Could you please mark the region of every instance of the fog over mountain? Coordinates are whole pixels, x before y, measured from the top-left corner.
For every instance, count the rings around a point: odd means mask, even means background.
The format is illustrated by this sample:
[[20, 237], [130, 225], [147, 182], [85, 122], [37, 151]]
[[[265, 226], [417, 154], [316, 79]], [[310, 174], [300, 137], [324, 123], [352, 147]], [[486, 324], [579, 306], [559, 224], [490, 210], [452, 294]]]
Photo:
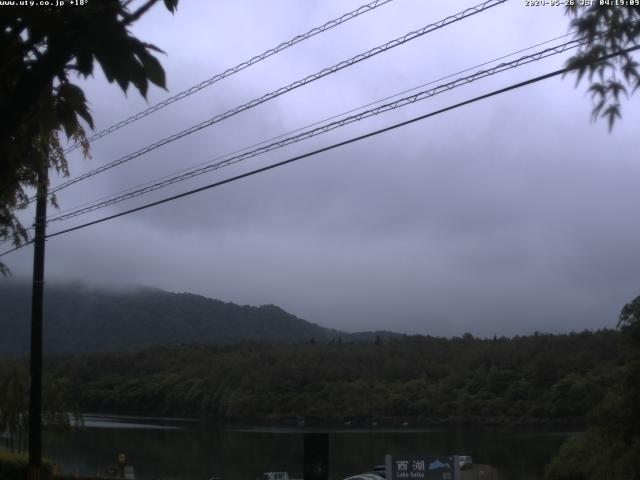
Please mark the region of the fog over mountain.
[[[87, 287], [80, 284], [52, 284], [46, 288], [44, 319], [44, 350], [49, 353], [72, 353], [129, 351], [151, 346], [187, 343], [216, 344], [229, 344], [245, 341], [288, 343], [341, 341], [371, 342], [378, 336], [382, 338], [398, 336], [389, 332], [348, 333], [322, 327], [299, 318], [274, 305], [242, 306], [187, 293], [172, 293], [149, 287], [105, 288]], [[2, 310], [0, 317], [0, 355], [27, 355], [29, 346], [31, 291], [27, 282], [0, 285], [0, 303]]]
[[[621, 307], [640, 293], [640, 222], [635, 221], [640, 203], [638, 142], [639, 94], [623, 101], [622, 118], [609, 133], [606, 122], [591, 121], [591, 103], [585, 82], [576, 87], [574, 75], [566, 75], [523, 88], [267, 172], [150, 209], [48, 240], [45, 278], [53, 280], [152, 285], [168, 291], [189, 292], [242, 305], [275, 304], [311, 322], [344, 331], [383, 330], [450, 336], [467, 331], [479, 336], [508, 335], [614, 327]], [[51, 215], [148, 182], [381, 99], [461, 71], [509, 54], [506, 62], [566, 40], [520, 51], [566, 34], [571, 28], [563, 7], [528, 7], [520, 1], [507, 2], [293, 91], [57, 193], [60, 210], [50, 209]], [[132, 29], [136, 35], [164, 50], [168, 92], [151, 87], [146, 101], [131, 89], [127, 95], [106, 81], [99, 68], [83, 85], [98, 131], [365, 3], [361, 0], [269, 1], [248, 0], [240, 2], [181, 2], [175, 16], [155, 7]], [[478, 1], [436, 2], [397, 0], [276, 55], [91, 144], [91, 159], [82, 159], [77, 151], [69, 155], [71, 176], [77, 176], [258, 97], [474, 5]], [[563, 67], [574, 51], [568, 52], [492, 76], [406, 107], [74, 219], [49, 225], [51, 233], [189, 190], [394, 124]], [[16, 275], [30, 276], [33, 249], [25, 248], [2, 258]], [[33, 224], [33, 209], [24, 211], [24, 225]], [[52, 173], [53, 187], [64, 180]]]

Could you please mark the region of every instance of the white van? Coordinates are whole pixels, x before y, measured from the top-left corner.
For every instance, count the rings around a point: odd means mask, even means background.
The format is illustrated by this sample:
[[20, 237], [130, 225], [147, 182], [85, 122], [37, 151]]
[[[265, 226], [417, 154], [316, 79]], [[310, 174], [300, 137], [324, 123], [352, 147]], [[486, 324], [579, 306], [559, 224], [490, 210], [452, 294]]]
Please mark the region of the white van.
[[471, 469], [473, 466], [472, 456], [468, 456], [460, 455], [459, 457], [458, 455], [459, 466], [461, 470]]

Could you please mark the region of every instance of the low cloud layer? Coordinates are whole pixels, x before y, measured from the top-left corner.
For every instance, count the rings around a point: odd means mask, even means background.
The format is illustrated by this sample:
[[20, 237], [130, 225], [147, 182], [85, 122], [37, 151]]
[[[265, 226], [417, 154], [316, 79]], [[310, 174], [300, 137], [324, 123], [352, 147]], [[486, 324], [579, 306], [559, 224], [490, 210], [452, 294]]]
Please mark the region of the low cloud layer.
[[[638, 97], [624, 105], [624, 118], [609, 135], [604, 122], [590, 123], [590, 99], [569, 78], [558, 78], [460, 109], [275, 170], [140, 213], [49, 240], [47, 248], [47, 278], [149, 285], [176, 291], [188, 291], [243, 304], [274, 303], [309, 321], [349, 331], [380, 329], [439, 335], [458, 335], [466, 331], [483, 336], [614, 327], [621, 306], [640, 293], [640, 223], [635, 220], [640, 193], [637, 187], [640, 169], [637, 152]], [[518, 3], [502, 6], [299, 90], [60, 193], [63, 209], [158, 177], [385, 96], [567, 32], [568, 20], [561, 11], [528, 9]], [[72, 173], [78, 174], [375, 45], [471, 5], [467, 2], [437, 4], [399, 0], [214, 86], [94, 145], [92, 160], [72, 159]], [[164, 59], [172, 94], [359, 4], [355, 2], [298, 3], [298, 2], [219, 4], [215, 10], [199, 2], [183, 2], [174, 18], [159, 9], [141, 23], [136, 33], [168, 51]], [[561, 66], [565, 55], [479, 82], [414, 106], [162, 191], [81, 219], [86, 220], [204, 184], [436, 109]], [[98, 76], [85, 85], [101, 128], [146, 106], [134, 91], [127, 98]], [[30, 274], [31, 251], [27, 248], [6, 260], [17, 276]], [[151, 103], [166, 95], [154, 90]]]

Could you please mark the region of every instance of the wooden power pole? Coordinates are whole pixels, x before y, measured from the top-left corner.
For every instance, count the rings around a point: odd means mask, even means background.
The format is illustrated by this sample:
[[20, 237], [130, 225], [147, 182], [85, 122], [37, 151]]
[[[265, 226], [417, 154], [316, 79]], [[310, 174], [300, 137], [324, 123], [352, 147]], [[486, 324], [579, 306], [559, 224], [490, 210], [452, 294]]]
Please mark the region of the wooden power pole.
[[46, 219], [48, 188], [48, 165], [45, 164], [39, 174], [38, 179], [35, 222], [34, 253], [32, 297], [31, 328], [30, 359], [30, 392], [29, 415], [29, 480], [40, 480], [40, 476], [42, 453], [42, 352], [43, 346], [42, 335], [43, 313], [44, 275], [46, 228]]

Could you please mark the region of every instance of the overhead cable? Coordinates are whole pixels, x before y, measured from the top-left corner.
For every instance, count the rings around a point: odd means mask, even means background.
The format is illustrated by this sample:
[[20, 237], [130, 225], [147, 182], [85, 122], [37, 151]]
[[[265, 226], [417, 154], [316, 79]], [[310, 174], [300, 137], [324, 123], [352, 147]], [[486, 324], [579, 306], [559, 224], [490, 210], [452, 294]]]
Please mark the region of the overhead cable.
[[[69, 228], [47, 235], [47, 238], [58, 236], [108, 221], [166, 203], [245, 178], [270, 170], [353, 143], [417, 122], [464, 106], [557, 76], [565, 74], [577, 68], [576, 66], [567, 67], [520, 82], [511, 85], [429, 113], [340, 142], [278, 162], [238, 175], [197, 188], [134, 208]], [[602, 57], [591, 63], [601, 62], [614, 57], [640, 49], [640, 44]]]
[[[140, 112], [114, 124], [107, 128], [94, 134], [86, 139], [90, 142], [99, 139], [155, 112], [173, 103], [183, 99], [223, 79], [241, 71], [255, 64], [314, 36], [324, 32], [386, 4], [394, 0], [375, 0], [328, 22], [296, 36], [245, 61], [170, 97]], [[65, 149], [65, 154], [82, 146], [80, 141]]]
[[319, 79], [411, 41], [439, 29], [506, 2], [508, 0], [488, 0], [482, 3], [411, 32], [365, 52], [359, 54], [297, 81], [266, 94], [179, 132], [164, 138], [154, 143], [127, 155], [65, 182], [51, 189], [49, 193], [53, 194], [76, 183], [132, 160], [160, 147], [203, 129], [237, 114], [261, 104]]
[[[230, 183], [245, 178], [295, 162], [303, 159], [353, 143], [420, 121], [461, 107], [470, 104], [557, 76], [566, 74], [579, 67], [571, 66], [538, 76], [508, 86], [432, 112], [340, 142], [263, 167], [232, 177], [175, 195], [134, 208], [50, 234], [46, 238], [54, 237], [82, 229], [169, 202]], [[617, 56], [635, 51], [640, 49], [640, 45], [632, 47], [603, 56], [590, 63], [598, 63]], [[34, 242], [30, 241], [22, 245], [1, 253], [0, 257], [13, 252]]]
[[524, 56], [510, 62], [505, 62], [488, 69], [479, 71], [471, 75], [459, 78], [451, 82], [443, 84], [379, 106], [294, 135], [247, 152], [236, 155], [219, 162], [187, 171], [179, 175], [173, 176], [115, 197], [89, 205], [49, 219], [47, 223], [62, 221], [131, 199], [188, 179], [193, 178], [248, 159], [316, 136], [359, 121], [424, 100], [453, 89], [496, 74], [547, 58], [584, 44], [586, 40], [580, 39], [571, 41]]
[[145, 187], [180, 174], [188, 172], [199, 167], [229, 158], [234, 155], [245, 152], [260, 146], [266, 145], [272, 142], [330, 121], [361, 110], [368, 107], [378, 104], [420, 89], [433, 84], [482, 67], [552, 42], [574, 34], [574, 32], [570, 32], [556, 37], [475, 65], [428, 82], [368, 103], [314, 122], [287, 132], [260, 141], [236, 150], [219, 155], [212, 160], [208, 160], [143, 183], [135, 186], [126, 188], [112, 194], [106, 195], [94, 200], [85, 202], [60, 210], [61, 214], [74, 211], [80, 208], [113, 198], [140, 188]]

